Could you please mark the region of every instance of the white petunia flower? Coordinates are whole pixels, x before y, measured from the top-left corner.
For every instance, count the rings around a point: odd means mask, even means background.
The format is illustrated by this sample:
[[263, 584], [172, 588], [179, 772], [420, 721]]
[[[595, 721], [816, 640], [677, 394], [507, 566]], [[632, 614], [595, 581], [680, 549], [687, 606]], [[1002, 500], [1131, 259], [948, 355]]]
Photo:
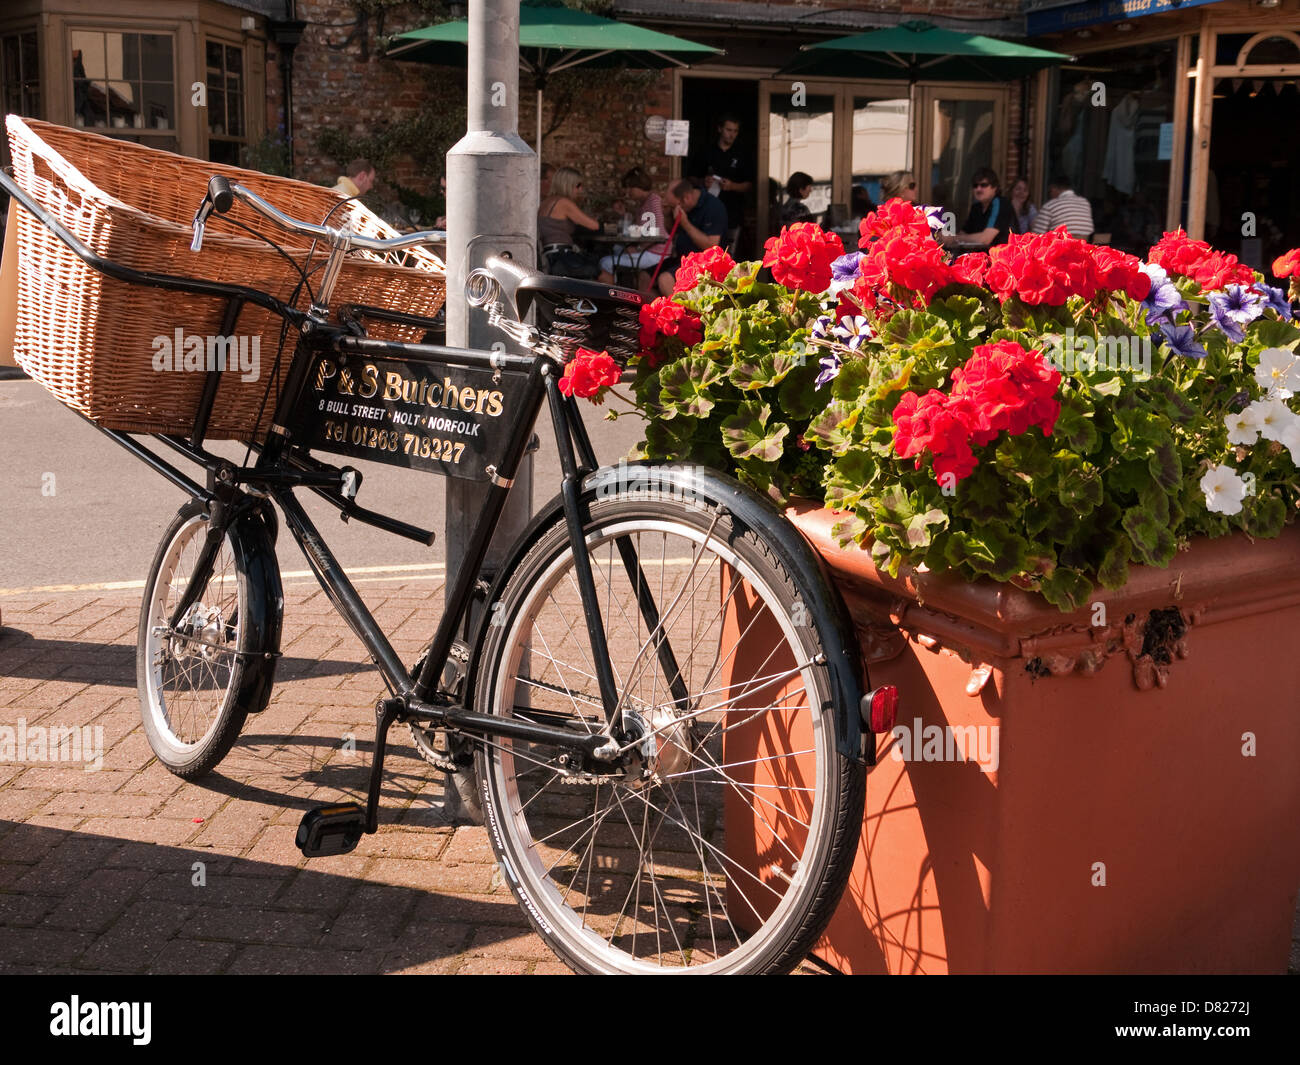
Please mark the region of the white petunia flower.
[[1230, 515], [1236, 514], [1242, 511], [1242, 501], [1246, 494], [1246, 484], [1230, 466], [1211, 466], [1200, 482], [1200, 486], [1205, 495], [1208, 511]]
[[1298, 417], [1281, 398], [1264, 398], [1255, 401], [1249, 405], [1243, 413], [1250, 415], [1254, 424], [1265, 439], [1273, 441], [1279, 441], [1283, 430]]
[[1289, 451], [1293, 464], [1300, 468], [1300, 418], [1297, 418], [1285, 427], [1280, 435], [1279, 440]]
[[1268, 348], [1261, 352], [1258, 366], [1255, 371], [1255, 380], [1273, 396], [1283, 399], [1290, 399], [1300, 387], [1300, 359], [1284, 348]]
[[1255, 421], [1250, 407], [1240, 412], [1228, 414], [1225, 419], [1225, 423], [1228, 430], [1228, 443], [1235, 445], [1251, 445], [1257, 441], [1259, 434], [1259, 429]]

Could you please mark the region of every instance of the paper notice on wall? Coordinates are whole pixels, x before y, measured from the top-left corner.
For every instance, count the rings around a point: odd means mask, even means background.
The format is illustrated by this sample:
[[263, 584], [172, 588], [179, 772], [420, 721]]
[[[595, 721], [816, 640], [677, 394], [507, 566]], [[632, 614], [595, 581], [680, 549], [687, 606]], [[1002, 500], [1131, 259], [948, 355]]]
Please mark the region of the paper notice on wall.
[[1174, 123], [1160, 123], [1159, 130], [1158, 149], [1157, 160], [1172, 160], [1174, 133]]
[[671, 119], [666, 122], [665, 135], [665, 154], [672, 156], [684, 156], [688, 155], [689, 128], [690, 124], [688, 120]]

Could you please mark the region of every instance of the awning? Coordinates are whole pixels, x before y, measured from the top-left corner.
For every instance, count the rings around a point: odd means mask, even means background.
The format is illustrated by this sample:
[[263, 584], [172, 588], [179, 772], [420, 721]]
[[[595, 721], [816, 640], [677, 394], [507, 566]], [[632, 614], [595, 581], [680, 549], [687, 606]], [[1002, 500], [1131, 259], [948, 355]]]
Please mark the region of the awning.
[[1026, 5], [1026, 32], [1030, 36], [1074, 30], [1097, 24], [1134, 19], [1149, 15], [1190, 8], [1218, 2], [1220, 0], [1088, 0], [1072, 3], [1058, 3], [1048, 2]]

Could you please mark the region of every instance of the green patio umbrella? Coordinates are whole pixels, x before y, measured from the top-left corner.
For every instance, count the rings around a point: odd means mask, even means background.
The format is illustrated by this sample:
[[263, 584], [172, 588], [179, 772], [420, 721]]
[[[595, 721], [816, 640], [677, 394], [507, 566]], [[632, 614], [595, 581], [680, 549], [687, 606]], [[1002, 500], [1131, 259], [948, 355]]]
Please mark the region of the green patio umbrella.
[[804, 74], [864, 78], [906, 78], [911, 82], [922, 80], [953, 81], [1007, 81], [1033, 73], [1046, 67], [1074, 60], [1072, 56], [989, 37], [940, 28], [923, 21], [911, 21], [890, 27], [801, 46], [800, 55], [778, 73], [782, 75]]
[[[563, 6], [556, 0], [524, 0], [520, 8], [520, 68], [533, 76], [537, 94], [537, 154], [541, 159], [542, 105], [546, 80], [552, 74], [575, 67], [661, 69], [720, 54], [721, 50], [642, 27], [607, 19]], [[462, 18], [397, 35], [386, 53], [388, 58], [421, 61], [441, 65], [457, 66], [465, 63], [468, 40], [468, 20]]]

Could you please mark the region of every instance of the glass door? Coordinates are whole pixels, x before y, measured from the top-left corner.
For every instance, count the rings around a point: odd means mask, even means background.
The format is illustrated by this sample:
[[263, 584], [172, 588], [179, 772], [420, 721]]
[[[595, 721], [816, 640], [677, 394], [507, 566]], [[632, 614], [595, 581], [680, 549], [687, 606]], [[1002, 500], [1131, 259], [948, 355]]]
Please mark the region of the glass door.
[[988, 166], [999, 172], [1002, 194], [1007, 194], [1014, 176], [1000, 173], [1001, 165], [1006, 158], [1006, 91], [1003, 87], [963, 88], [938, 85], [920, 88], [919, 93], [922, 168], [917, 175], [923, 202], [951, 211], [959, 228], [968, 213], [971, 200], [971, 180], [975, 170]]
[[[767, 233], [778, 232], [782, 224], [803, 220], [819, 220], [836, 200], [836, 91], [819, 92], [805, 83], [797, 83], [793, 90], [768, 92], [765, 109], [767, 127], [765, 160], [766, 166], [766, 196], [759, 199], [766, 205]], [[805, 197], [790, 193], [787, 188], [792, 175], [805, 174], [812, 189]]]

